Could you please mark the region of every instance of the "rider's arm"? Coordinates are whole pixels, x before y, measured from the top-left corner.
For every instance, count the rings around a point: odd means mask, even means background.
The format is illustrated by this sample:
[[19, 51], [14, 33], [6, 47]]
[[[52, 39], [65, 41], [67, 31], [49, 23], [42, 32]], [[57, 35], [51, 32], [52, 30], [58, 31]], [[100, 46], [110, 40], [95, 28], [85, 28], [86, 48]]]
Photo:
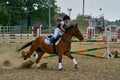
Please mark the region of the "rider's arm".
[[63, 24], [61, 24], [60, 27], [61, 30], [64, 31], [65, 31], [64, 26], [63, 28]]
[[64, 22], [62, 20], [60, 23], [60, 29], [63, 31], [65, 31], [64, 26]]

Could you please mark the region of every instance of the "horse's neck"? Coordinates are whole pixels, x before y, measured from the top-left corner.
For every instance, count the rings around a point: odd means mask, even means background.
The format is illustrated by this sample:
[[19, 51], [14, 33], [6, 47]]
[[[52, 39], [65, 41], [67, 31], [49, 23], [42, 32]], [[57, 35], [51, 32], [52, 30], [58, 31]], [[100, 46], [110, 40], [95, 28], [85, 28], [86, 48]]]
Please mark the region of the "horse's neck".
[[68, 33], [70, 32], [66, 32], [63, 36], [63, 40], [67, 42], [71, 42], [72, 37], [73, 36]]

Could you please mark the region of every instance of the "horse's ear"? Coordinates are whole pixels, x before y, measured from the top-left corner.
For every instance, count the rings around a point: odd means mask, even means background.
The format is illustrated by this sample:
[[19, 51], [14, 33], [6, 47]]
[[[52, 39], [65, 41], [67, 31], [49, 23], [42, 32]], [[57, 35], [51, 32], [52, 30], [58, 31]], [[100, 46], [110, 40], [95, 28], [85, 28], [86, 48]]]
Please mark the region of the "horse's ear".
[[70, 24], [69, 27], [73, 27], [74, 25], [75, 24]]

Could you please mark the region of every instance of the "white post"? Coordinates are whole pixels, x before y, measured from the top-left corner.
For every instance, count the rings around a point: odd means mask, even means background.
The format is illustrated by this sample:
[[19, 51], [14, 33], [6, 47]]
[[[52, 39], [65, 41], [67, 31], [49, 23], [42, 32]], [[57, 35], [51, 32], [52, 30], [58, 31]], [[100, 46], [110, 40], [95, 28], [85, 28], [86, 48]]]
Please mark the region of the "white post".
[[41, 29], [42, 25], [41, 24], [39, 28], [40, 30], [40, 37], [41, 35]]
[[35, 40], [34, 35], [34, 26], [32, 26], [32, 40]]
[[117, 43], [119, 43], [120, 41], [120, 27], [117, 27], [117, 32], [116, 30], [117, 34]]
[[40, 35], [40, 27], [37, 27], [37, 37], [41, 36]]
[[105, 28], [105, 32], [107, 44], [107, 48], [106, 52], [104, 56], [107, 58], [113, 58], [113, 55], [111, 54], [109, 45], [111, 40], [111, 27], [107, 26]]

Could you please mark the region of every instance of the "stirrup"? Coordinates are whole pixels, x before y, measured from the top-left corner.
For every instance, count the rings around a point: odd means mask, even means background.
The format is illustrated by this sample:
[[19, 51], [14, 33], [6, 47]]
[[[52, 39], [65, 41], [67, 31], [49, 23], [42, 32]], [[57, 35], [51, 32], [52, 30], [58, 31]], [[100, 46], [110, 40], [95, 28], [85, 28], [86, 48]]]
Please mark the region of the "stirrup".
[[50, 38], [54, 36], [50, 35], [47, 37]]

